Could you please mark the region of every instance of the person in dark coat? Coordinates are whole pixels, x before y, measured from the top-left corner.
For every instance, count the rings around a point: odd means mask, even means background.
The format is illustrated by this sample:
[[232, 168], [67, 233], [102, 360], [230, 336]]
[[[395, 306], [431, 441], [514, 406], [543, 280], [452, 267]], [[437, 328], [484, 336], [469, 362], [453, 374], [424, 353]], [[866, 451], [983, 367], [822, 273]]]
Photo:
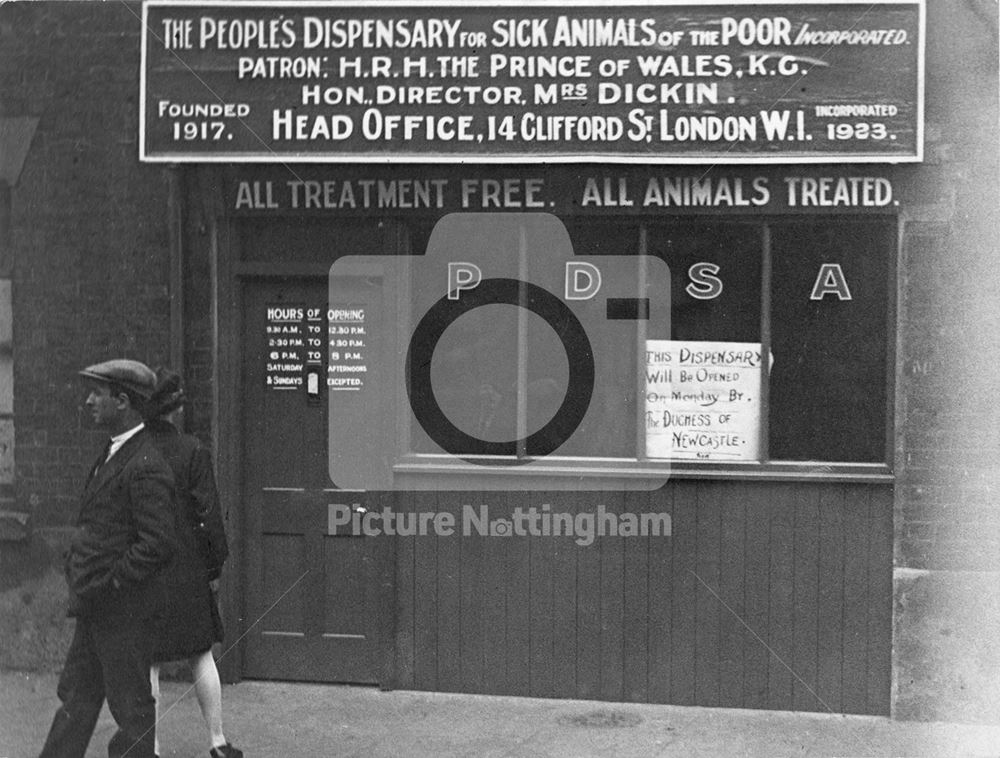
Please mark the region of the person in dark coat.
[[178, 497], [177, 532], [178, 551], [166, 574], [167, 600], [157, 631], [150, 677], [155, 698], [159, 701], [159, 663], [187, 659], [193, 669], [196, 696], [211, 737], [210, 754], [213, 758], [242, 758], [243, 753], [227, 742], [222, 725], [221, 683], [212, 651], [212, 644], [223, 641], [223, 629], [215, 592], [228, 549], [210, 453], [194, 436], [181, 434], [167, 418], [185, 402], [178, 375], [160, 370], [156, 389], [146, 407], [146, 426], [152, 443], [158, 448], [174, 473]]
[[75, 532], [66, 555], [66, 572], [69, 588], [69, 616], [75, 616], [75, 630], [57, 690], [61, 702], [41, 752], [41, 758], [84, 758], [105, 698], [118, 727], [108, 746], [109, 758], [154, 758], [155, 710], [148, 673], [151, 661], [150, 624], [163, 599], [162, 574], [174, 550], [174, 485], [172, 472], [145, 430], [139, 409], [155, 387], [155, 374], [146, 365], [130, 360], [113, 360], [88, 367], [79, 373], [91, 382], [85, 405], [97, 425], [112, 433], [108, 445], [92, 467], [82, 496]]

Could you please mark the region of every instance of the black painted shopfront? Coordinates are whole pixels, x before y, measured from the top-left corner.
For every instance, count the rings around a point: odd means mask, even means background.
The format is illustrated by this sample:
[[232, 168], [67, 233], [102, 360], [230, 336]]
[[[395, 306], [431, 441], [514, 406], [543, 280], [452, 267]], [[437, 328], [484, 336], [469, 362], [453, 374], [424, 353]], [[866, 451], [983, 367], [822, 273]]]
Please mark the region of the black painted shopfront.
[[[713, 184], [771, 189], [769, 203], [750, 208], [727, 204], [655, 207], [646, 195], [650, 182], [681, 186], [700, 171], [603, 168], [343, 168], [249, 166], [187, 170], [181, 178], [200, 210], [214, 219], [189, 253], [212, 257], [217, 308], [220, 470], [240, 536], [238, 592], [231, 595], [228, 617], [245, 634], [234, 676], [378, 684], [382, 687], [685, 704], [885, 714], [889, 706], [891, 637], [893, 354], [898, 220], [891, 205], [788, 207], [789, 177], [860, 183], [861, 173], [821, 167], [805, 171], [712, 169]], [[440, 224], [491, 233], [469, 236], [466, 260], [499, 261], [510, 249], [561, 283], [564, 249], [530, 246], [538, 222], [513, 193], [506, 208], [462, 208], [461, 187], [466, 181], [536, 183], [539, 198], [558, 197], [556, 212], [535, 211], [564, 231], [575, 257], [590, 261], [653, 258], [667, 266], [635, 291], [649, 299], [649, 317], [609, 319], [603, 305], [589, 339], [597, 369], [593, 393], [575, 434], [550, 456], [534, 456], [527, 442], [511, 454], [543, 465], [532, 469], [493, 459], [456, 470], [415, 419], [394, 377], [404, 376], [409, 335], [424, 309], [412, 289], [445, 289], [447, 269], [421, 270]], [[530, 437], [566, 396], [570, 355], [554, 326], [525, 306], [486, 304], [454, 319], [431, 356], [436, 398], [476, 438]], [[771, 367], [756, 374], [754, 459], [721, 460], [708, 450], [665, 462], [649, 446], [642, 351], [645, 340], [758, 345]], [[485, 505], [490, 520], [516, 521], [516, 510], [568, 514], [668, 514], [670, 536], [511, 534], [368, 534], [334, 523], [335, 514], [449, 514], [456, 525]], [[433, 181], [442, 189], [432, 206], [371, 209], [290, 208], [291, 182]], [[331, 388], [351, 354], [334, 348], [341, 334], [350, 339], [365, 370], [364, 403]], [[892, 187], [891, 171], [865, 173]], [[360, 480], [386, 481], [381, 490], [356, 486]], [[682, 413], [673, 423], [698, 425], [698, 417]], [[362, 332], [343, 326], [362, 315]]]

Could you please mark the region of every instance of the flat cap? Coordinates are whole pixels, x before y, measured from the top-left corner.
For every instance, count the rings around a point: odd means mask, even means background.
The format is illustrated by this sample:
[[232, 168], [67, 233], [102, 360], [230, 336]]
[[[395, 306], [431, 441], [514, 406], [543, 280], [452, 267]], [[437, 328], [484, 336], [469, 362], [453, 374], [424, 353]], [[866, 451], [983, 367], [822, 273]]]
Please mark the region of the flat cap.
[[89, 366], [78, 373], [84, 377], [108, 383], [116, 383], [146, 398], [151, 396], [156, 386], [156, 374], [146, 365], [137, 361], [125, 359], [115, 359]]

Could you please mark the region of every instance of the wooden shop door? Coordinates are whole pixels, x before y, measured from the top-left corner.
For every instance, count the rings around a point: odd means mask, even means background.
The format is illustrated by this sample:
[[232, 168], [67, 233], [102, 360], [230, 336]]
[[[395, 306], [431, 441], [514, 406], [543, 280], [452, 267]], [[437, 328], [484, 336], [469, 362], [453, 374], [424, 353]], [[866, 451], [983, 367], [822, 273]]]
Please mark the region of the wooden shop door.
[[373, 683], [384, 681], [388, 656], [384, 643], [390, 632], [382, 610], [391, 605], [390, 544], [385, 539], [330, 533], [330, 508], [340, 505], [357, 510], [372, 506], [373, 494], [336, 490], [328, 474], [328, 413], [331, 394], [327, 389], [328, 338], [326, 320], [329, 282], [322, 278], [263, 278], [246, 281], [242, 289], [242, 501], [246, 507], [246, 560], [244, 578], [246, 598], [244, 677], [330, 682]]

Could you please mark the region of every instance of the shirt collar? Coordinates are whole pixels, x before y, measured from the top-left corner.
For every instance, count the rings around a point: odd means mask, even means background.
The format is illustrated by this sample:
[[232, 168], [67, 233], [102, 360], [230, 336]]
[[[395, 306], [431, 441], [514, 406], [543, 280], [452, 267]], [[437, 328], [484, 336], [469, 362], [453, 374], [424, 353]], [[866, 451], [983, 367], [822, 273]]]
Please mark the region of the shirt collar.
[[131, 438], [140, 432], [144, 427], [144, 422], [118, 435], [111, 437], [110, 442], [110, 446], [106, 460], [112, 456]]

